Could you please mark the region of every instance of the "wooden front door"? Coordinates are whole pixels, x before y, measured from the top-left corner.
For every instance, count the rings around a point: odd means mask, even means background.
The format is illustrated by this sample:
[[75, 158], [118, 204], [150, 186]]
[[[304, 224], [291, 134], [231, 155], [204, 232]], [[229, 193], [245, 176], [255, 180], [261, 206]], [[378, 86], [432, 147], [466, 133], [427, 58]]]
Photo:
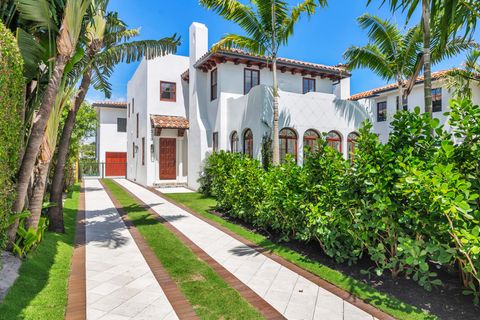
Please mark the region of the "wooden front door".
[[176, 138], [160, 138], [160, 157], [159, 166], [160, 178], [161, 180], [168, 179], [176, 179]]

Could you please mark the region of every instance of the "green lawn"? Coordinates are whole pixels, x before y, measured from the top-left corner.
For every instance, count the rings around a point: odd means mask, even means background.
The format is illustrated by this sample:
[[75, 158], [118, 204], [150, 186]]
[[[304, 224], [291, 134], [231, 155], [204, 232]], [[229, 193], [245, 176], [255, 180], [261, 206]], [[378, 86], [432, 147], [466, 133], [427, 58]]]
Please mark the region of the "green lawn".
[[380, 292], [363, 283], [325, 266], [302, 255], [284, 246], [272, 242], [264, 236], [249, 230], [241, 226], [221, 218], [209, 212], [216, 203], [214, 199], [206, 197], [199, 193], [182, 193], [178, 194], [164, 194], [169, 198], [188, 207], [196, 212], [209, 219], [216, 222], [243, 237], [271, 251], [289, 261], [313, 273], [335, 285], [353, 294], [381, 310], [399, 319], [417, 320], [422, 319], [438, 319], [435, 316], [428, 314], [413, 306], [404, 303], [393, 297]]
[[76, 185], [64, 205], [65, 221], [65, 234], [46, 232], [44, 239], [36, 249], [29, 254], [19, 270], [19, 276], [0, 306], [0, 319], [20, 319], [59, 320], [64, 319], [67, 301], [68, 281], [74, 242], [76, 215], [78, 206], [80, 186]]
[[240, 296], [238, 292], [232, 288], [208, 265], [202, 261], [172, 233], [161, 223], [155, 219], [121, 187], [112, 180], [104, 180], [105, 184], [128, 213], [129, 217], [143, 236], [166, 270], [179, 287], [186, 298], [194, 308], [198, 316], [203, 319], [263, 319], [262, 315]]

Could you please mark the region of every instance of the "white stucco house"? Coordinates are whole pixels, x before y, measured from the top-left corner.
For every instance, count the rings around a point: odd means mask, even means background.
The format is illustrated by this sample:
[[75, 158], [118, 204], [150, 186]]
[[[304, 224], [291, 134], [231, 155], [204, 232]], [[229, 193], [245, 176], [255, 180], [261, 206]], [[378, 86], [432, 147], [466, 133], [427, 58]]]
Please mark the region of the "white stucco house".
[[[265, 57], [257, 56], [238, 50], [211, 52], [208, 46], [208, 29], [204, 24], [192, 23], [189, 32], [189, 57], [170, 55], [141, 63], [128, 84], [127, 105], [127, 158], [128, 162], [127, 177], [144, 185], [185, 184], [192, 188], [198, 188], [197, 180], [204, 158], [214, 150], [223, 150], [244, 152], [256, 158], [260, 158], [263, 137], [271, 135], [271, 126], [273, 117], [271, 88], [273, 81], [271, 66]], [[340, 151], [347, 157], [349, 136], [357, 131], [362, 122], [370, 116], [357, 102], [350, 101], [350, 74], [341, 66], [330, 66], [281, 58], [278, 61], [278, 77], [280, 93], [280, 119], [282, 156], [289, 152], [302, 164], [304, 144], [313, 145], [316, 138], [323, 132], [331, 132], [330, 144], [338, 146]]]
[[[264, 137], [271, 136], [273, 115], [272, 94], [273, 75], [269, 61], [265, 57], [253, 55], [239, 50], [210, 51], [208, 45], [208, 29], [204, 24], [194, 23], [189, 28], [189, 56], [170, 55], [141, 62], [128, 84], [126, 104], [122, 111], [127, 123], [126, 133], [112, 132], [110, 136], [116, 143], [105, 142], [110, 148], [118, 142], [124, 144], [122, 150], [126, 150], [126, 177], [147, 186], [182, 185], [195, 189], [199, 187], [197, 181], [204, 160], [213, 150], [224, 150], [245, 153], [260, 160]], [[277, 63], [279, 87], [280, 141], [281, 159], [290, 153], [300, 165], [303, 161], [304, 146], [314, 147], [316, 139], [323, 133], [327, 134], [327, 141], [347, 158], [354, 152], [358, 130], [364, 120], [369, 119], [383, 142], [387, 140], [391, 121], [395, 112], [404, 108], [412, 110], [416, 105], [423, 109], [423, 78], [418, 79], [407, 101], [397, 103], [398, 88], [393, 84], [354, 95], [350, 94], [350, 74], [342, 65], [332, 66], [283, 58], [279, 58]], [[451, 97], [442, 80], [443, 72], [433, 73], [434, 115], [445, 123], [444, 112], [448, 111], [448, 101]], [[101, 146], [105, 135], [100, 128], [98, 153], [100, 162], [110, 150]], [[480, 88], [473, 87], [474, 102], [480, 103]], [[113, 119], [121, 116], [111, 114], [108, 123], [114, 123]], [[106, 107], [99, 107], [100, 117]]]
[[116, 102], [107, 101], [103, 102], [96, 102], [91, 105], [96, 109], [97, 117], [96, 146], [96, 160], [100, 162], [99, 173], [102, 176], [125, 176], [126, 168], [127, 142], [127, 104], [124, 102]]

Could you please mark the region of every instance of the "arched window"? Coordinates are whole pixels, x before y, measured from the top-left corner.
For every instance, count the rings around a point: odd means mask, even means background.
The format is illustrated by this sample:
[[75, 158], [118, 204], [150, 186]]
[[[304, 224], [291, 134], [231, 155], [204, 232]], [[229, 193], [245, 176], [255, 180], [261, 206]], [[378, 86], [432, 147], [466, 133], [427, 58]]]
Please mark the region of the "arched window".
[[238, 136], [237, 131], [233, 131], [231, 135], [230, 144], [230, 148], [231, 152], [238, 152], [238, 143], [239, 139]]
[[250, 129], [246, 129], [243, 136], [244, 140], [243, 148], [244, 150], [244, 154], [248, 155], [251, 157], [253, 157], [253, 134], [251, 130]]
[[330, 131], [327, 136], [326, 141], [327, 139], [327, 144], [339, 152], [342, 152], [342, 146], [341, 137], [339, 133], [335, 131]]
[[357, 147], [357, 143], [359, 135], [355, 132], [351, 132], [348, 136], [347, 139], [348, 157], [348, 159], [352, 162], [353, 162], [355, 151]]
[[280, 146], [280, 162], [284, 162], [287, 154], [290, 154], [294, 156], [296, 162], [297, 156], [297, 136], [294, 130], [293, 130], [289, 128], [284, 128], [279, 132]]
[[319, 133], [316, 130], [310, 129], [304, 133], [303, 142], [303, 148], [308, 147], [309, 152], [314, 152], [318, 150], [318, 140], [320, 137]]

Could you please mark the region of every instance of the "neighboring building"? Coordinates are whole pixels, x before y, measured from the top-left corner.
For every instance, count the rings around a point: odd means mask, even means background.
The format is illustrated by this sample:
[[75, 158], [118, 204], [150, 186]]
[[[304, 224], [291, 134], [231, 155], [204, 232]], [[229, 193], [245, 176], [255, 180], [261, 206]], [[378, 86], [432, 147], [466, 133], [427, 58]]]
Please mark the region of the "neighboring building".
[[[378, 133], [381, 141], [384, 142], [388, 141], [388, 136], [391, 130], [390, 124], [395, 113], [400, 110], [406, 110], [413, 111], [417, 106], [421, 108], [421, 112], [425, 112], [423, 77], [418, 77], [412, 90], [405, 102], [400, 97], [399, 89], [397, 84], [391, 84], [351, 96], [349, 100], [356, 101], [372, 115], [373, 130]], [[433, 117], [439, 119], [441, 124], [444, 124], [448, 130], [447, 117], [443, 114], [450, 111], [449, 104], [449, 100], [452, 99], [452, 94], [445, 86], [445, 77], [450, 70], [445, 70], [432, 73], [432, 83]], [[477, 83], [471, 86], [472, 92], [472, 99], [475, 104], [480, 105], [480, 88]]]
[[[145, 185], [168, 183], [187, 183], [190, 188], [198, 188], [197, 180], [204, 158], [214, 150], [223, 150], [243, 152], [260, 159], [263, 136], [271, 136], [273, 115], [272, 89], [273, 75], [266, 57], [257, 56], [238, 50], [211, 52], [208, 47], [208, 31], [205, 25], [194, 22], [190, 28], [190, 50], [189, 57], [170, 55], [141, 63], [128, 85], [128, 178]], [[304, 145], [314, 145], [321, 132], [329, 132], [328, 141], [347, 157], [349, 149], [353, 149], [357, 130], [363, 121], [371, 116], [357, 103], [347, 100], [350, 96], [350, 74], [340, 66], [328, 66], [288, 59], [279, 58], [278, 65], [281, 158], [290, 153], [302, 164]]]
[[126, 171], [127, 153], [127, 104], [124, 102], [112, 102], [107, 101], [92, 103], [97, 113], [97, 120], [98, 124], [96, 134], [96, 160], [100, 162], [99, 175], [106, 176], [125, 176]]

